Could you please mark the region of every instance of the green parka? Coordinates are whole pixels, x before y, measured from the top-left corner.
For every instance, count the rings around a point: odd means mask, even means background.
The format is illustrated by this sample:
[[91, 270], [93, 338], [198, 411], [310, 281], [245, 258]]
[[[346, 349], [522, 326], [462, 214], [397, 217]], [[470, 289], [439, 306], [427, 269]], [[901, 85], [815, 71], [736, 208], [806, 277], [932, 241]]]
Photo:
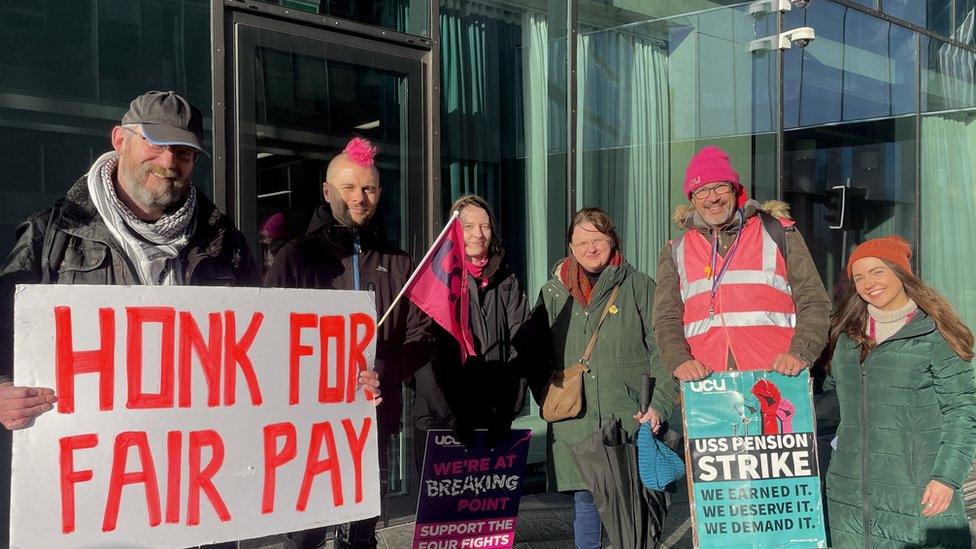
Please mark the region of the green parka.
[[615, 302], [616, 312], [609, 314], [603, 324], [589, 362], [592, 371], [584, 376], [584, 411], [579, 418], [548, 424], [547, 449], [547, 466], [549, 489], [559, 491], [589, 490], [579, 473], [570, 449], [573, 444], [590, 435], [613, 417], [620, 418], [625, 429], [635, 437], [639, 424], [632, 418], [639, 406], [641, 374], [646, 372], [656, 379], [651, 405], [658, 413], [662, 421], [667, 420], [674, 404], [677, 388], [671, 375], [664, 367], [657, 349], [652, 329], [651, 315], [655, 283], [650, 277], [625, 262], [618, 266], [609, 265], [602, 272], [593, 290], [590, 306], [585, 309], [571, 297], [562, 282], [558, 278], [559, 264], [554, 271], [557, 275], [542, 287], [534, 315], [540, 334], [549, 333], [551, 345], [540, 345], [552, 353], [544, 362], [548, 367], [541, 377], [547, 379], [553, 368], [564, 368], [574, 365], [583, 352], [615, 285], [621, 285]]
[[[908, 324], [869, 353], [861, 365], [859, 347], [845, 335], [839, 338], [832, 360], [832, 376], [840, 405], [841, 422], [838, 428], [837, 450], [833, 454], [827, 476], [828, 517], [833, 547], [901, 548], [906, 547], [971, 547], [970, 536], [961, 489], [976, 452], [976, 383], [972, 364], [956, 356], [936, 327], [934, 321], [920, 309]], [[928, 481], [936, 480], [956, 490], [948, 509], [935, 517], [922, 517], [920, 501]]]

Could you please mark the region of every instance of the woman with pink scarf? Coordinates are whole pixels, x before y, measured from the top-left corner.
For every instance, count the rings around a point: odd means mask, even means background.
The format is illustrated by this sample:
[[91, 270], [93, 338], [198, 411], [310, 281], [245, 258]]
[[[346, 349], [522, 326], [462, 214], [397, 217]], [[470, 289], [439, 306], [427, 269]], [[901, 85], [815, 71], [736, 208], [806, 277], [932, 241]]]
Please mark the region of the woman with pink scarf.
[[525, 355], [516, 348], [516, 335], [529, 316], [525, 293], [515, 273], [506, 264], [498, 228], [490, 208], [484, 199], [475, 195], [465, 195], [456, 201], [449, 211], [458, 210], [464, 234], [469, 303], [469, 316], [476, 354], [461, 363], [457, 340], [435, 323], [436, 354], [432, 361], [413, 375], [413, 382], [416, 396], [411, 415], [415, 429], [417, 468], [421, 469], [427, 430], [433, 429], [453, 429], [461, 441], [470, 440], [474, 429], [489, 429], [489, 441], [499, 439], [508, 433], [512, 422], [524, 406], [527, 387], [527, 379], [518, 359]]

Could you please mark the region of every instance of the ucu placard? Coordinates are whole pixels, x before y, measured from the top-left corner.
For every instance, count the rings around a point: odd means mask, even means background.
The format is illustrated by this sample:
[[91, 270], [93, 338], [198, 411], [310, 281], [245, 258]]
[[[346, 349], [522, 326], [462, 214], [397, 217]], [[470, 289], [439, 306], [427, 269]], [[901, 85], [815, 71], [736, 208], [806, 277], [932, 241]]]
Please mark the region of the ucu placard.
[[726, 383], [726, 379], [706, 379], [700, 381], [690, 382], [688, 388], [692, 391], [698, 393], [721, 392], [727, 392]]
[[453, 435], [447, 434], [439, 434], [434, 436], [434, 442], [437, 446], [446, 447], [454, 447], [461, 446], [461, 443], [456, 440]]

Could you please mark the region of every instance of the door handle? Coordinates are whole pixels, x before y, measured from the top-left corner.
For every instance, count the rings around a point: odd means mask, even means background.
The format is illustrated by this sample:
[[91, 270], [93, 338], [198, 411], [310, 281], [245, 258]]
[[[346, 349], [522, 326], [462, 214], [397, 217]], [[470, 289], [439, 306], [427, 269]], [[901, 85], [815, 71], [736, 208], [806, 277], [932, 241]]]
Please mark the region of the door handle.
[[840, 210], [838, 218], [838, 225], [828, 225], [828, 228], [836, 230], [843, 229], [845, 221], [846, 207], [846, 197], [847, 185], [837, 185], [832, 187], [831, 191], [841, 190], [840, 206]]

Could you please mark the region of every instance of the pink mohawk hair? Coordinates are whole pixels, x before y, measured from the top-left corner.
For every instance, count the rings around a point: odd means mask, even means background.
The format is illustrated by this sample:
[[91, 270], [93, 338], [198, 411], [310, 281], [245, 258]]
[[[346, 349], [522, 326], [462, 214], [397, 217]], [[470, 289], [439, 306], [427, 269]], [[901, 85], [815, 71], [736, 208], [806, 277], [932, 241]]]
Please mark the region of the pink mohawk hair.
[[355, 164], [364, 167], [372, 167], [374, 164], [374, 159], [378, 152], [378, 148], [372, 144], [369, 140], [361, 137], [356, 137], [350, 140], [343, 151]]

